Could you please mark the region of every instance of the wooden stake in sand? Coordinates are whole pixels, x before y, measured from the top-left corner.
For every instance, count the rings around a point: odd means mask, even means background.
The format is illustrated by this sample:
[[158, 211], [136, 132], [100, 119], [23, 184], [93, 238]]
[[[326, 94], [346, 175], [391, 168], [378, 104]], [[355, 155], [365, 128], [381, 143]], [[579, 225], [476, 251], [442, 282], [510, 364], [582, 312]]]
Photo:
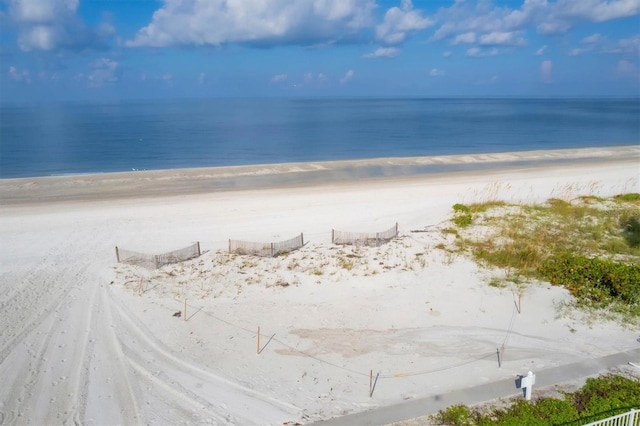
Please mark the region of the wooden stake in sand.
[[118, 247], [116, 245], [115, 250], [116, 254], [117, 262], [120, 263], [120, 259]]
[[369, 393], [369, 397], [373, 396], [372, 395], [372, 391], [373, 379], [372, 370], [370, 370], [370, 380]]
[[257, 333], [257, 354], [260, 354], [260, 326], [258, 326]]
[[519, 292], [518, 297], [518, 312], [520, 315], [521, 311], [521, 296], [522, 296]]
[[380, 373], [378, 372], [376, 375], [375, 380], [371, 380], [373, 379], [372, 375], [372, 371], [371, 370], [370, 377], [370, 383], [371, 383], [370, 387], [370, 391], [369, 396], [371, 398], [374, 392]]

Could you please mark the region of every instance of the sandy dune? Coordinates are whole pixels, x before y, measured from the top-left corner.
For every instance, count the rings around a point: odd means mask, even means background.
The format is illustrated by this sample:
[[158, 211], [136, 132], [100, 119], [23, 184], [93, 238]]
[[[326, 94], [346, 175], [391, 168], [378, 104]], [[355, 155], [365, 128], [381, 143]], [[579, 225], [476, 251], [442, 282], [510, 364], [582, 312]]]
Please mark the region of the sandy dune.
[[[271, 166], [247, 170], [261, 184], [221, 187], [212, 172], [163, 172], [9, 180], [0, 181], [0, 379], [0, 424], [131, 424], [146, 423], [281, 424], [288, 421], [305, 423], [512, 377], [522, 373], [637, 348], [638, 332], [609, 322], [590, 323], [579, 313], [558, 317], [557, 304], [570, 298], [566, 291], [541, 283], [529, 287], [522, 297], [522, 313], [515, 310], [513, 289], [488, 287], [490, 277], [504, 272], [483, 270], [469, 260], [436, 249], [454, 203], [500, 199], [519, 202], [539, 202], [551, 197], [570, 198], [588, 193], [605, 196], [625, 192], [640, 192], [640, 147], [601, 150], [492, 155], [486, 167], [452, 173], [363, 172], [367, 179], [338, 178], [332, 173], [302, 181], [277, 180]], [[205, 252], [197, 259], [152, 270], [115, 262], [114, 246], [156, 254], [198, 242]], [[228, 238], [262, 242], [285, 240], [303, 231], [307, 245], [298, 251], [272, 259], [226, 254]], [[399, 223], [401, 237], [380, 247], [339, 247], [331, 245], [331, 228], [375, 233]], [[344, 165], [288, 165], [296, 174], [308, 169], [342, 170]], [[448, 164], [483, 162], [483, 156], [428, 160]], [[496, 348], [506, 345], [503, 367], [498, 368]], [[379, 376], [373, 397], [369, 397], [370, 372]], [[187, 321], [172, 314], [183, 310], [187, 299]], [[257, 327], [261, 329], [261, 354], [257, 355]]]

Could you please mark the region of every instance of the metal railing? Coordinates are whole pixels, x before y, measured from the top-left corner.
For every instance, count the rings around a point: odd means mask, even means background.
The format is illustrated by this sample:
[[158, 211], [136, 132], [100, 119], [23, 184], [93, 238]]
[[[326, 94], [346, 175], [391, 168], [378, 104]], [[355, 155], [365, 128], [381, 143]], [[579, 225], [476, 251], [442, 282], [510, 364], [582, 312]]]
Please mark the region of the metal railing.
[[636, 409], [628, 412], [611, 417], [583, 425], [585, 426], [640, 426], [640, 410]]

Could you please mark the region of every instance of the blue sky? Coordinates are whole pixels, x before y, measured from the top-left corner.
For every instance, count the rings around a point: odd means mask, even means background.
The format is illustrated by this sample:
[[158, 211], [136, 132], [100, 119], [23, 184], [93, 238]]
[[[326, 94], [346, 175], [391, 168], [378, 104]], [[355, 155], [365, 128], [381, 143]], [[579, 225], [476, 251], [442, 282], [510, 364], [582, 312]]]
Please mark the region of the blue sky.
[[640, 0], [457, 0], [412, 1], [361, 0], [0, 0], [0, 97], [2, 102], [65, 100], [106, 100], [190, 97], [314, 97], [325, 96], [428, 97], [455, 96], [541, 97], [568, 96], [640, 96]]

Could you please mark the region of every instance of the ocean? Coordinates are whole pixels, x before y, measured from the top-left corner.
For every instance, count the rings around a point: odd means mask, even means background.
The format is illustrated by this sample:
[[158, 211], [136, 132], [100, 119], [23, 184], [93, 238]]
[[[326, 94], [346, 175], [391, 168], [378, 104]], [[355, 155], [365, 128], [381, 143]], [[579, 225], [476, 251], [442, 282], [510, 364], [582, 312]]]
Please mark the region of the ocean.
[[233, 99], [221, 100], [126, 101], [103, 103], [68, 103], [4, 106], [0, 107], [0, 178], [10, 178], [124, 171], [378, 158], [423, 156], [632, 145], [640, 143], [640, 99]]

